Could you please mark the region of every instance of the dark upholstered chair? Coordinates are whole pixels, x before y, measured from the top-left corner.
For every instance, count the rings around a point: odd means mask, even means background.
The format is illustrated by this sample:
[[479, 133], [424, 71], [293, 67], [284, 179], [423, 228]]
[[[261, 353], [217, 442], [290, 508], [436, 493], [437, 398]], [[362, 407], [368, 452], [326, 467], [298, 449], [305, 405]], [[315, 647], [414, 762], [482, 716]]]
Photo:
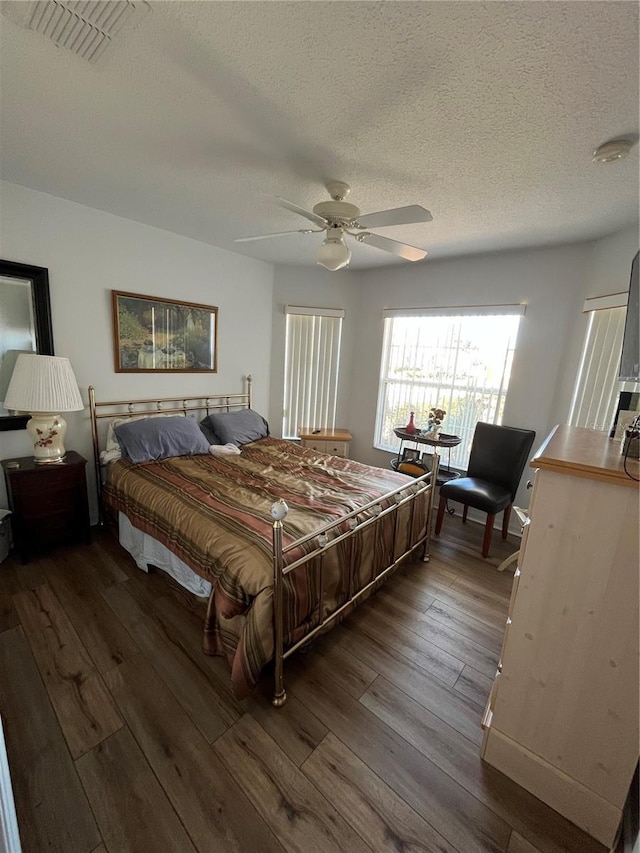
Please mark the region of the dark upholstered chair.
[[504, 510], [502, 526], [502, 538], [506, 539], [511, 510], [518, 486], [535, 437], [534, 431], [479, 422], [475, 429], [466, 477], [450, 481], [441, 486], [435, 531], [436, 535], [440, 534], [446, 506], [448, 499], [464, 504], [462, 522], [466, 521], [469, 506], [487, 513], [482, 551], [482, 557], [488, 557], [495, 515]]

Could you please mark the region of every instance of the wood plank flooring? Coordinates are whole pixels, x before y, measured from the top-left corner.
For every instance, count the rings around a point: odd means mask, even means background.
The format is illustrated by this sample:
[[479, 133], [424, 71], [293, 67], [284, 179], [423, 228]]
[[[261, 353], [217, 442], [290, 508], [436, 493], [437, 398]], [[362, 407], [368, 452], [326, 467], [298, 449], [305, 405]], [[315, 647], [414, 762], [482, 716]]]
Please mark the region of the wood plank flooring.
[[191, 853], [378, 852], [418, 853], [605, 853], [604, 847], [480, 760], [481, 718], [499, 656], [513, 575], [496, 573], [495, 566], [519, 545], [494, 536], [491, 559], [480, 558], [482, 527], [452, 517], [432, 547], [432, 562], [411, 561], [344, 623], [284, 664], [288, 701], [281, 710], [270, 706], [271, 683], [267, 677], [250, 698], [239, 703], [231, 693], [227, 661], [202, 654], [200, 646], [204, 605], [159, 572], [142, 574], [107, 531], [94, 530], [92, 545], [62, 548], [23, 567], [12, 556], [0, 566], [0, 703], [24, 853]]

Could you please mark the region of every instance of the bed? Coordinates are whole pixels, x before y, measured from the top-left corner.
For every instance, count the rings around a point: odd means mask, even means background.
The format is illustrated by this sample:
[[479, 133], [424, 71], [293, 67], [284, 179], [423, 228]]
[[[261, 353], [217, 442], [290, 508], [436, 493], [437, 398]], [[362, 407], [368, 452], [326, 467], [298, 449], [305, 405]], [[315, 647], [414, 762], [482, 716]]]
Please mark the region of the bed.
[[113, 424], [120, 439], [151, 429], [163, 436], [178, 428], [190, 436], [202, 415], [222, 433], [240, 411], [252, 416], [250, 376], [243, 393], [201, 398], [98, 402], [93, 388], [88, 389], [101, 515], [119, 519], [119, 539], [143, 569], [146, 562], [158, 564], [198, 595], [208, 594], [207, 613], [203, 630], [203, 651], [226, 656], [230, 664], [232, 688], [238, 699], [248, 695], [267, 666], [274, 663], [274, 706], [285, 703], [284, 661], [299, 648], [339, 620], [378, 587], [408, 555], [421, 546], [427, 561], [431, 523], [432, 488], [437, 472], [437, 456], [429, 473], [417, 478], [331, 456], [264, 434], [245, 441], [227, 442], [229, 452], [196, 441], [194, 453], [188, 443], [175, 455], [160, 454], [160, 458], [105, 456], [103, 419]]

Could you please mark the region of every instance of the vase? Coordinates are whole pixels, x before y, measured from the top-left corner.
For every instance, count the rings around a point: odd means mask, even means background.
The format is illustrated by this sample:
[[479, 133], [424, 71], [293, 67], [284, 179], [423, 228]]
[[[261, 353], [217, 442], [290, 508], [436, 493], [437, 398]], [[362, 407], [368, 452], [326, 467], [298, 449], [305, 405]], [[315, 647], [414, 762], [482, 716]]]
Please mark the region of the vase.
[[410, 411], [410, 417], [409, 421], [405, 427], [405, 432], [409, 434], [414, 434], [418, 431], [415, 425], [414, 418], [415, 413]]

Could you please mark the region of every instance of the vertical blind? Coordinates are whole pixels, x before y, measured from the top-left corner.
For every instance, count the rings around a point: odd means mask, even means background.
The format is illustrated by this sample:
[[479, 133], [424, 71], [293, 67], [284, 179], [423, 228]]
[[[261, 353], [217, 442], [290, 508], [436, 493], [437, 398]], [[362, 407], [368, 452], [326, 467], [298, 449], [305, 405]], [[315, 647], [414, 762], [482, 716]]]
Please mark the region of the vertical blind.
[[287, 438], [297, 437], [299, 428], [335, 428], [342, 321], [345, 312], [340, 309], [327, 309], [286, 306], [285, 370], [282, 437]]
[[[621, 356], [626, 310], [625, 306], [599, 308], [600, 304], [607, 305], [603, 299], [608, 299], [610, 304], [611, 297], [606, 297], [601, 300], [585, 300], [585, 310], [589, 316], [586, 336], [569, 416], [570, 425], [603, 431], [610, 430], [613, 421], [619, 388], [618, 377]], [[626, 293], [620, 296], [626, 298]]]

